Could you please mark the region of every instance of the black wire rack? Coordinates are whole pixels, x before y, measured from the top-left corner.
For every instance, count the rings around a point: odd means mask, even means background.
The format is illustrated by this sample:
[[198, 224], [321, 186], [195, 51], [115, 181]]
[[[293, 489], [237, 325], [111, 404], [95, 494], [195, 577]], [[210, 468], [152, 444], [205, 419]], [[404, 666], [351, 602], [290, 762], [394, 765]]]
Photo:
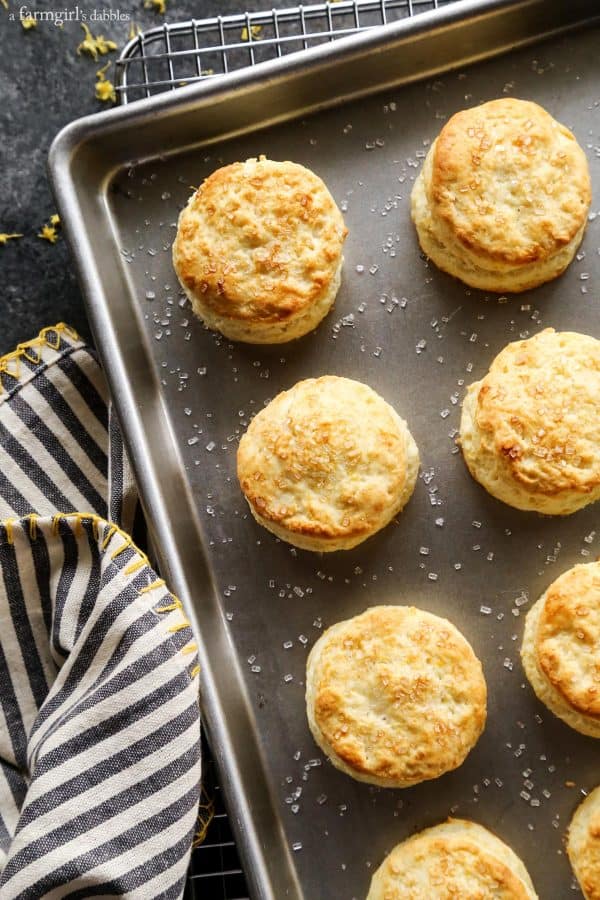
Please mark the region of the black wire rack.
[[193, 851], [183, 900], [247, 900], [248, 896], [246, 882], [216, 775], [214, 763], [206, 746], [203, 741], [203, 782], [206, 793], [213, 801], [214, 815], [203, 843]]
[[336, 0], [319, 4], [242, 13], [199, 20], [163, 24], [138, 35], [126, 45], [117, 64], [117, 91], [122, 104], [205, 79], [335, 40], [362, 30], [382, 25], [442, 7], [456, 0]]
[[[324, 3], [265, 11], [247, 12], [198, 20], [164, 24], [139, 34], [125, 46], [117, 63], [117, 90], [120, 102], [124, 104], [242, 68], [335, 40], [362, 30], [383, 25], [448, 5], [454, 0], [332, 0]], [[193, 852], [183, 900], [247, 900], [248, 892], [243, 871], [209, 750], [205, 746], [204, 761], [204, 785], [214, 803], [215, 813], [204, 842]]]

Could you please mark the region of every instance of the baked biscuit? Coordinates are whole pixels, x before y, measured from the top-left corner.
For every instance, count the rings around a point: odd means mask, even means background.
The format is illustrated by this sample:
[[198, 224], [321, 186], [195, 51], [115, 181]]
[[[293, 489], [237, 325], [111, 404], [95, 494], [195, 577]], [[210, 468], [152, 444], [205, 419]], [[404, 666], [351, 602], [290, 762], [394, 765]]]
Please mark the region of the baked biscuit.
[[575, 566], [556, 579], [531, 609], [527, 615], [521, 653], [525, 672], [537, 696], [553, 713], [579, 732], [600, 739], [600, 563], [592, 562]]
[[419, 459], [418, 450], [406, 424], [388, 404], [368, 386], [343, 377], [326, 376], [299, 382], [292, 389], [280, 394], [256, 415], [240, 442], [237, 457], [238, 478], [253, 515], [259, 523], [282, 539], [301, 548], [318, 551], [330, 551], [352, 548], [385, 526], [405, 506], [413, 491], [418, 473]]
[[336, 767], [357, 780], [385, 787], [404, 788], [432, 779], [460, 766], [481, 735], [485, 724], [487, 692], [481, 664], [464, 636], [447, 620], [413, 607], [395, 606], [376, 606], [349, 620], [335, 624], [322, 635], [311, 650], [307, 663], [306, 700], [309, 726], [315, 740]]
[[573, 815], [569, 829], [567, 845], [567, 852], [575, 874], [586, 900], [600, 900], [600, 787], [596, 787], [580, 805]]
[[221, 167], [206, 179], [181, 213], [173, 249], [173, 263], [180, 282], [191, 302], [193, 310], [207, 325], [233, 340], [255, 343], [281, 343], [300, 337], [315, 328], [332, 307], [340, 285], [343, 243], [347, 233], [341, 213], [323, 181], [311, 171], [293, 162], [275, 162], [262, 157]]
[[496, 292], [522, 292], [559, 276], [571, 262], [583, 236], [591, 199], [591, 186], [587, 158], [572, 133], [536, 103], [504, 97], [454, 114], [432, 145], [412, 190], [412, 216], [422, 248], [438, 267], [473, 287]]
[[600, 498], [600, 341], [587, 335], [546, 329], [529, 339], [510, 343], [497, 355], [484, 379], [470, 385], [463, 403], [459, 439], [466, 463], [472, 475], [493, 496], [518, 509], [533, 510], [552, 515], [568, 515]]
[[367, 900], [537, 900], [537, 895], [530, 877], [523, 863], [510, 847], [481, 825], [465, 820], [449, 819], [446, 823], [426, 829], [396, 846], [373, 876]]

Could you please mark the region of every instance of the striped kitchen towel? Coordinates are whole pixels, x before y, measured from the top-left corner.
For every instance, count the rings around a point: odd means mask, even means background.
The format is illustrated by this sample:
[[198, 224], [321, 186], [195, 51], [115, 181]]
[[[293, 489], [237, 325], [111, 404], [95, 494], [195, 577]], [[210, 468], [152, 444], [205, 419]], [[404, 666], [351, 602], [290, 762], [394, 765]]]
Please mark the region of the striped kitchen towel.
[[136, 503], [136, 493], [118, 425], [114, 416], [103, 374], [94, 354], [69, 326], [62, 324], [44, 329], [37, 338], [19, 346], [16, 350], [0, 358], [0, 519], [23, 516], [33, 511], [40, 515], [52, 515], [56, 512], [77, 509], [89, 509], [127, 529], [132, 527]]
[[117, 424], [109, 406], [102, 372], [92, 353], [67, 326], [59, 324], [0, 360], [0, 525], [0, 894], [1, 900], [100, 897], [181, 898], [193, 838], [196, 831], [200, 788], [200, 732], [196, 644], [179, 600], [171, 593], [121, 526], [132, 527], [136, 495]]

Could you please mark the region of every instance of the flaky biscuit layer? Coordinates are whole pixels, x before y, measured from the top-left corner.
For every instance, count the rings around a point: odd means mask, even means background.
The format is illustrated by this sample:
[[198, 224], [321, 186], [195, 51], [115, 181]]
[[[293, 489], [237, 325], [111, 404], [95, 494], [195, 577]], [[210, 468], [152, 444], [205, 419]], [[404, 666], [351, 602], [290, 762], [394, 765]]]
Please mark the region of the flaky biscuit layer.
[[312, 648], [307, 664], [306, 695], [308, 722], [314, 738], [336, 767], [358, 780], [386, 787], [407, 787], [438, 776], [459, 766], [477, 741], [485, 725], [487, 692], [481, 665], [466, 639], [449, 621], [414, 607], [378, 606], [329, 628]]
[[242, 490], [257, 521], [282, 539], [305, 549], [327, 551], [351, 548], [381, 529], [402, 509], [412, 494], [418, 473], [419, 457], [417, 448], [406, 424], [389, 405], [369, 387], [353, 380], [336, 376], [326, 376], [299, 382], [291, 390], [281, 393], [256, 415], [239, 444], [237, 462], [238, 476]]
[[575, 812], [570, 824], [567, 845], [567, 850], [570, 861], [586, 900], [600, 900], [600, 787], [596, 787], [580, 805]]
[[175, 270], [196, 314], [210, 327], [220, 331], [230, 339], [258, 343], [278, 343], [294, 339], [314, 329], [331, 308], [340, 285], [343, 243], [347, 232], [340, 211], [322, 180], [310, 170], [294, 162], [275, 162], [262, 157], [223, 167], [212, 173], [194, 194], [180, 216], [172, 254]]
[[449, 819], [446, 823], [426, 829], [396, 846], [373, 876], [367, 900], [537, 900], [537, 895], [530, 877], [523, 863], [510, 847], [482, 826], [467, 820]]
[[527, 615], [521, 654], [526, 674], [539, 699], [556, 715], [577, 731], [600, 739], [600, 563], [594, 562], [576, 566], [561, 575], [538, 600]]
[[505, 97], [457, 113], [449, 120], [431, 147], [414, 186], [412, 196], [412, 214], [423, 250], [439, 267], [473, 287], [498, 292], [521, 292], [559, 276], [571, 261], [583, 237], [591, 200], [591, 185], [587, 158], [570, 131], [535, 103]]
[[460, 427], [460, 441], [464, 458], [471, 473], [493, 496], [516, 508], [556, 515], [570, 514], [600, 498], [600, 341], [586, 335], [547, 329], [529, 339], [510, 343], [497, 355], [484, 379], [469, 386], [463, 405]]

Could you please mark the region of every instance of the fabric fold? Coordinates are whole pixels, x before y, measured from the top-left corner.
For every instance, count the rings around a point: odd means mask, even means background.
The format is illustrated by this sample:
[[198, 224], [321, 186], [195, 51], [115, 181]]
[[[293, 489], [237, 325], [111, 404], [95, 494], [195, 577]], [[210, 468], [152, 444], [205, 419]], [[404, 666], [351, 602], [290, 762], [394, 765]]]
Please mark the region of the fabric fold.
[[0, 634], [0, 896], [5, 900], [104, 896], [141, 900], [182, 896], [199, 811], [201, 765], [197, 646], [181, 605], [127, 533], [133, 526], [138, 504], [134, 481], [102, 372], [94, 354], [67, 325], [59, 323], [0, 359]]
[[33, 512], [42, 516], [79, 509], [89, 510], [120, 525], [129, 531], [133, 524], [137, 499], [136, 488], [102, 370], [94, 353], [67, 324], [60, 323], [42, 330], [36, 338], [20, 345], [12, 352], [0, 358], [0, 519], [24, 516]]
[[[0, 671], [4, 727], [0, 732], [0, 843], [4, 861], [0, 894], [5, 899], [104, 895], [149, 898], [183, 886], [196, 822], [200, 789], [200, 740], [197, 647], [181, 606], [123, 530], [95, 515], [77, 513], [50, 517], [29, 517], [0, 524]], [[45, 558], [47, 565], [35, 567], [35, 559]]]

